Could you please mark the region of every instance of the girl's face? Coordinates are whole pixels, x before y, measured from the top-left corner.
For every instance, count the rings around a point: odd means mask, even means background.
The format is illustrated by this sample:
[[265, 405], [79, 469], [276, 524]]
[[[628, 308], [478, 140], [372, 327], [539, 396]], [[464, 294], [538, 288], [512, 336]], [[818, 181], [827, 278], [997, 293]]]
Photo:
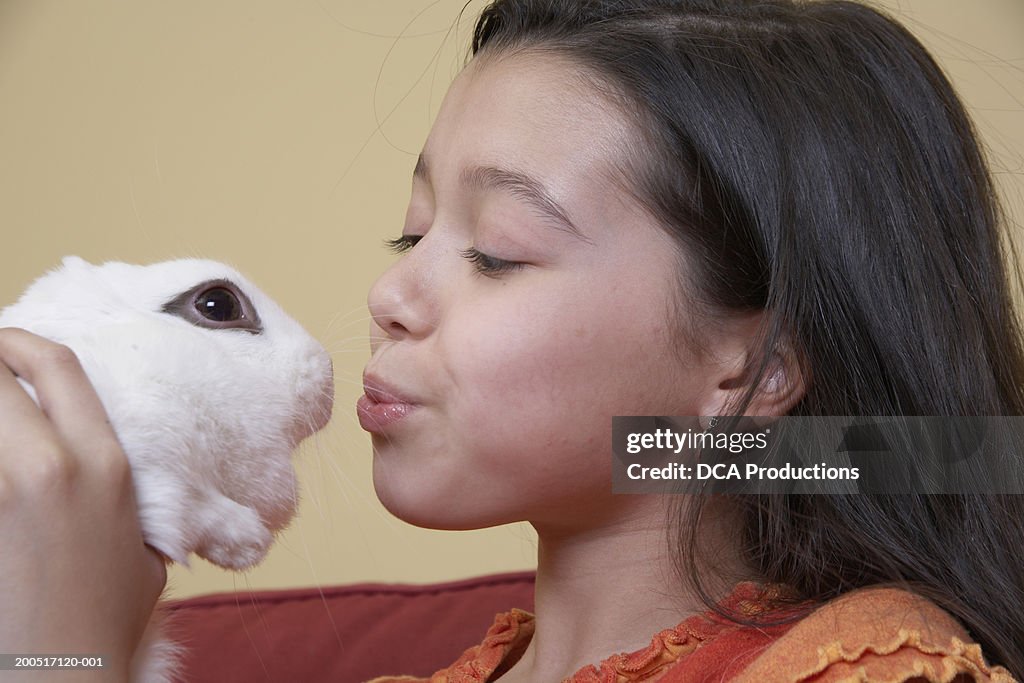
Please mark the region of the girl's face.
[[374, 436], [374, 487], [385, 506], [403, 520], [433, 528], [475, 528], [525, 520], [555, 528], [576, 528], [619, 514], [638, 496], [611, 496], [611, 417], [617, 415], [701, 415], [708, 388], [702, 357], [679, 343], [675, 329], [681, 262], [676, 245], [615, 181], [615, 169], [631, 151], [632, 135], [622, 115], [582, 81], [569, 63], [548, 55], [522, 54], [474, 60], [457, 78], [446, 97], [417, 165], [403, 236], [414, 246], [377, 280], [370, 293], [372, 355], [365, 372], [368, 396], [359, 401], [360, 420]]

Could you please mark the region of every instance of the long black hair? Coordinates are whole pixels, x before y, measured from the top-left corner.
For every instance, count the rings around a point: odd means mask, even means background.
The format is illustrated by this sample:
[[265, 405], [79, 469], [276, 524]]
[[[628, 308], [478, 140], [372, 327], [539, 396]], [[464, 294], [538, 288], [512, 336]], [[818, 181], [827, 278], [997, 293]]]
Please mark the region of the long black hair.
[[[1024, 415], [1024, 355], [1008, 277], [1008, 240], [1000, 230], [998, 203], [972, 124], [946, 77], [921, 44], [898, 23], [866, 5], [840, 0], [495, 0], [481, 13], [474, 31], [472, 55], [536, 49], [563, 56], [619, 100], [635, 124], [639, 151], [628, 163], [634, 195], [679, 243], [696, 273], [682, 284], [709, 318], [735, 311], [763, 311], [765, 322], [750, 392], [731, 414], [741, 414], [755, 393], [772, 350], [784, 343], [795, 345], [809, 381], [791, 415]], [[994, 495], [737, 496], [744, 556], [764, 580], [789, 584], [810, 601], [824, 601], [861, 586], [897, 583], [929, 598], [961, 620], [989, 657], [1024, 679], [1024, 556], [1021, 552], [1024, 496]], [[673, 524], [679, 573], [713, 606], [697, 575], [697, 524]], [[688, 498], [686, 515], [699, 515], [705, 497]]]

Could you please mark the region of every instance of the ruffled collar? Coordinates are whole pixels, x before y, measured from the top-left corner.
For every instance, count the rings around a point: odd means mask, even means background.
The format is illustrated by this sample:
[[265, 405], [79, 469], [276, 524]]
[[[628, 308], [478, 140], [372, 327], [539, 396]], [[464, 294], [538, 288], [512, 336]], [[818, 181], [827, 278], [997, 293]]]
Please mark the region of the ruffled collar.
[[[674, 627], [657, 632], [647, 647], [633, 652], [612, 655], [596, 666], [590, 665], [578, 671], [563, 683], [626, 683], [650, 680], [663, 670], [676, 663], [705, 643], [738, 625], [710, 610], [689, 617]], [[533, 636], [535, 624], [534, 615], [518, 608], [497, 615], [481, 644], [466, 651], [455, 664], [431, 677], [431, 683], [483, 683], [504, 663], [506, 669], [517, 661]], [[777, 584], [764, 585], [752, 582], [741, 582], [718, 604], [723, 611], [748, 617], [759, 615], [776, 606], [776, 601], [789, 593], [785, 587]]]

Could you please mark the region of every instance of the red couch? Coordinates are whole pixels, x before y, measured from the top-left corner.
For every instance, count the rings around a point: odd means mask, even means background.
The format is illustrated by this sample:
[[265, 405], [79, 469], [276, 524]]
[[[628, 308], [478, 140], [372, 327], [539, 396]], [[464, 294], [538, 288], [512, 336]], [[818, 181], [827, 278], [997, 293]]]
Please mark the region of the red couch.
[[363, 584], [333, 587], [218, 594], [165, 603], [172, 614], [171, 635], [187, 647], [181, 679], [184, 683], [219, 683], [304, 682], [361, 683], [383, 674], [407, 674], [425, 676], [452, 663], [466, 648], [481, 641], [495, 614], [516, 607], [533, 611], [533, 572], [516, 572], [430, 585]]

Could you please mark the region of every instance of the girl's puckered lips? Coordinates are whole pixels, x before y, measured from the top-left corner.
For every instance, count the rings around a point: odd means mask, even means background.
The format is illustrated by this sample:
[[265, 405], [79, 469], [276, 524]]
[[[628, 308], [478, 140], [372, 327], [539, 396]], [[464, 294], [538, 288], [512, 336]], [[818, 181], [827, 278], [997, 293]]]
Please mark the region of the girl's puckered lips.
[[417, 406], [414, 400], [406, 397], [400, 390], [396, 389], [373, 375], [364, 374], [364, 395], [359, 398], [356, 405], [358, 419], [362, 428], [370, 433], [383, 433], [390, 426], [410, 414]]

